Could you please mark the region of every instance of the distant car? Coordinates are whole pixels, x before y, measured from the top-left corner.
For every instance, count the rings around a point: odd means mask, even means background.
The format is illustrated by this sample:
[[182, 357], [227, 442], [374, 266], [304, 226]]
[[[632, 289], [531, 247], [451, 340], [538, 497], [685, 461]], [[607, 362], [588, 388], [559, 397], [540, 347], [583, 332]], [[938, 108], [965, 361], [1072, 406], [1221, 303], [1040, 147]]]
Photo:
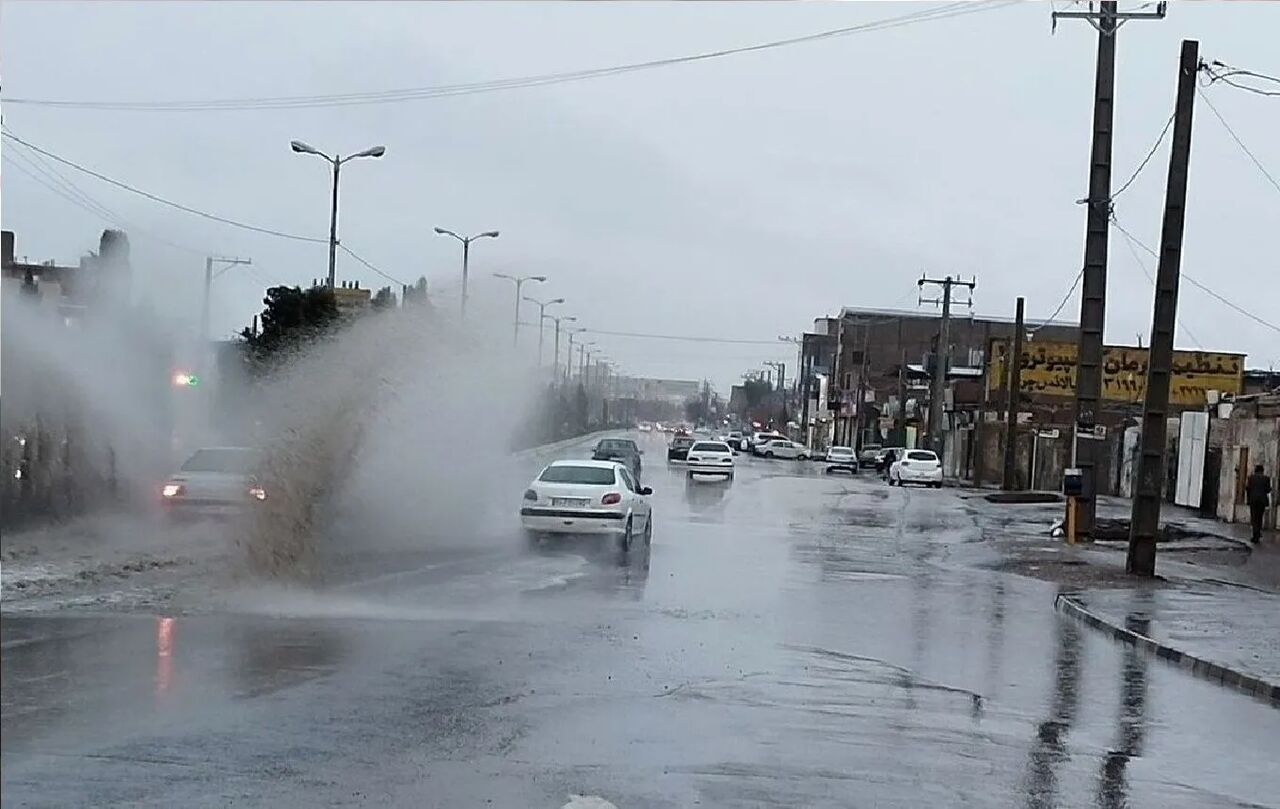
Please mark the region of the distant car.
[[654, 426], [646, 422], [638, 424], [638, 431], [643, 433], [647, 433], [652, 432]]
[[771, 431], [759, 431], [752, 434], [748, 440], [748, 449], [755, 455], [763, 455], [762, 449], [764, 444], [771, 440], [780, 439], [785, 440], [786, 437], [778, 433]]
[[857, 453], [859, 465], [863, 468], [874, 468], [879, 461], [883, 447], [878, 444], [863, 445], [861, 450]]
[[256, 477], [262, 458], [259, 450], [243, 447], [212, 447], [196, 450], [160, 488], [160, 502], [166, 514], [175, 518], [198, 518], [235, 516], [257, 503], [267, 499], [267, 493]]
[[594, 460], [612, 460], [622, 463], [627, 466], [638, 482], [642, 474], [641, 450], [632, 439], [604, 438], [597, 443], [592, 456]]
[[852, 448], [844, 446], [831, 446], [827, 451], [824, 459], [827, 473], [842, 470], [857, 474], [860, 463]]
[[733, 480], [734, 474], [734, 452], [728, 443], [721, 441], [698, 441], [689, 448], [686, 459], [688, 471], [688, 476], [691, 480], [696, 474], [713, 475], [721, 475]]
[[731, 430], [726, 435], [724, 439], [734, 450], [742, 450], [746, 448], [743, 443], [744, 439], [743, 433], [739, 430]]
[[668, 448], [667, 455], [668, 461], [679, 461], [684, 462], [687, 458], [688, 452], [695, 442], [695, 439], [687, 435], [676, 435], [672, 440]]
[[766, 458], [783, 458], [801, 460], [807, 460], [810, 456], [808, 448], [802, 444], [783, 438], [773, 438], [762, 445], [759, 449], [759, 454]]
[[524, 493], [520, 514], [523, 528], [530, 542], [536, 542], [545, 534], [598, 534], [614, 538], [622, 550], [629, 550], [636, 539], [648, 546], [652, 536], [652, 509], [648, 498], [653, 490], [641, 486], [625, 465], [611, 461], [583, 460], [560, 460], [545, 467]]
[[942, 471], [938, 456], [931, 450], [913, 450], [905, 450], [904, 456], [893, 462], [890, 468], [888, 481], [889, 485], [904, 485], [908, 483], [915, 483], [938, 488], [942, 488]]

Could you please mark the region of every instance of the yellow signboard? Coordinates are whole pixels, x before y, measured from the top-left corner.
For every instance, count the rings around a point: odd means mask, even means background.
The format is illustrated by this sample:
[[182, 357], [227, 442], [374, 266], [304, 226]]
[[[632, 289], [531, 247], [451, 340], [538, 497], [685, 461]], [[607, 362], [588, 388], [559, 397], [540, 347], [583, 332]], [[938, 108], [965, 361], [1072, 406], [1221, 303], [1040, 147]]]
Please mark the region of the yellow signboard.
[[[1207, 403], [1206, 391], [1212, 390], [1233, 394], [1242, 393], [1244, 355], [1195, 351], [1174, 351], [1169, 403], [1182, 406], [1201, 406]], [[1065, 397], [1075, 397], [1078, 346], [1072, 342], [1024, 342], [1021, 369], [1021, 390], [1026, 393]], [[1146, 348], [1106, 346], [1103, 359], [1103, 396], [1105, 400], [1139, 403], [1144, 402], [1149, 352]], [[1006, 358], [1010, 351], [1007, 341], [997, 340], [993, 342], [988, 380], [989, 390], [1003, 389], [1006, 383]]]

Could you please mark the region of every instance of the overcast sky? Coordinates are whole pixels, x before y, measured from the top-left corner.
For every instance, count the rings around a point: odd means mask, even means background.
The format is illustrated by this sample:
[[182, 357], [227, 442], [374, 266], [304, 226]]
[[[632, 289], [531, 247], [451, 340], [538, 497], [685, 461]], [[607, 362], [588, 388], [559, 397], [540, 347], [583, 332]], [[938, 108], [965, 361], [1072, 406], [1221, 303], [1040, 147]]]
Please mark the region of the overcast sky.
[[[551, 86], [383, 105], [291, 110], [129, 112], [5, 105], [4, 125], [23, 138], [130, 184], [202, 210], [288, 232], [327, 236], [329, 177], [321, 160], [289, 152], [291, 137], [345, 153], [384, 143], [387, 157], [344, 167], [340, 227], [342, 242], [399, 280], [425, 275], [443, 301], [457, 301], [459, 245], [430, 233], [434, 224], [468, 232], [499, 228], [502, 237], [474, 245], [472, 269], [477, 306], [508, 324], [512, 292], [489, 273], [544, 273], [553, 279], [535, 294], [566, 297], [564, 311], [592, 329], [773, 341], [847, 305], [914, 308], [919, 273], [976, 275], [975, 312], [1011, 316], [1016, 295], [1027, 296], [1029, 316], [1048, 316], [1065, 294], [1081, 264], [1089, 139], [1096, 33], [1083, 21], [1065, 22], [1051, 35], [1049, 5], [1030, 3], [958, 17], [701, 62]], [[387, 3], [58, 3], [6, 1], [0, 21], [5, 98], [155, 101], [327, 94], [458, 83], [605, 66], [750, 44], [919, 11], [925, 5], [880, 3]], [[327, 248], [236, 230], [157, 205], [63, 168], [61, 172], [119, 217], [131, 237], [140, 288], [176, 317], [195, 325], [204, 252], [252, 257], [254, 267], [231, 269], [215, 283], [213, 331], [224, 336], [248, 323], [267, 283], [304, 284], [326, 273]], [[1280, 320], [1280, 191], [1253, 165], [1202, 103], [1196, 110], [1183, 271], [1272, 322]], [[1199, 38], [1203, 57], [1280, 76], [1280, 5], [1256, 3], [1174, 4], [1166, 21], [1129, 23], [1120, 33], [1114, 171], [1117, 188], [1150, 148], [1172, 110], [1180, 39]], [[17, 231], [18, 255], [74, 263], [108, 223], [44, 189], [5, 161], [3, 227]], [[795, 360], [791, 346], [659, 341], [591, 335], [630, 374], [712, 379], [721, 389], [765, 360]], [[1178, 346], [1248, 352], [1250, 367], [1280, 366], [1280, 337], [1184, 283]], [[1109, 342], [1148, 342], [1151, 284], [1119, 235], [1112, 233], [1107, 332]], [[1280, 177], [1280, 100], [1218, 85], [1204, 91], [1262, 164]], [[1140, 239], [1158, 246], [1169, 141], [1116, 205], [1120, 221]], [[340, 253], [339, 278], [379, 287], [383, 280]], [[1061, 316], [1078, 317], [1078, 296]]]

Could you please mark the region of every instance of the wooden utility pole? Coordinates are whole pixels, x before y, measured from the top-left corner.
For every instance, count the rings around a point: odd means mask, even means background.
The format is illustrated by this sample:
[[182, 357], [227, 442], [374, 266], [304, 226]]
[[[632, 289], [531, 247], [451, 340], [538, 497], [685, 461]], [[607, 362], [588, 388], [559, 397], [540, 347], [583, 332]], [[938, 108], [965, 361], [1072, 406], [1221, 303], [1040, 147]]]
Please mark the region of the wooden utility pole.
[[1156, 285], [1138, 469], [1132, 506], [1129, 544], [1126, 562], [1127, 573], [1143, 576], [1154, 576], [1163, 479], [1166, 431], [1182, 248], [1196, 78], [1199, 61], [1197, 40], [1183, 40], [1181, 50], [1174, 121]]
[[1002, 489], [1009, 491], [1015, 490], [1017, 421], [1020, 397], [1020, 384], [1024, 330], [1024, 312], [1025, 298], [1018, 297], [1016, 303], [1015, 324], [1011, 350], [1006, 356], [1007, 374], [1007, 397], [1006, 428], [1003, 467]]
[[[922, 290], [926, 283], [943, 287], [943, 296], [939, 299], [919, 299], [919, 303], [941, 304], [942, 312], [929, 401], [928, 426], [927, 430], [931, 449], [935, 451], [940, 459], [943, 455], [944, 441], [942, 430], [942, 419], [944, 403], [945, 380], [949, 362], [949, 339], [950, 311], [953, 300], [952, 291], [953, 286], [966, 286], [971, 292], [976, 286], [976, 280], [972, 279], [967, 281], [947, 275], [944, 279], [931, 279], [923, 276], [917, 283]], [[972, 296], [964, 304], [972, 308]]]
[[1165, 3], [1158, 3], [1155, 12], [1118, 12], [1116, 0], [1101, 0], [1098, 10], [1053, 12], [1054, 25], [1060, 19], [1085, 19], [1098, 30], [1092, 139], [1086, 225], [1086, 240], [1082, 273], [1081, 306], [1073, 437], [1073, 466], [1081, 470], [1083, 489], [1076, 515], [1078, 528], [1084, 535], [1091, 535], [1096, 509], [1096, 459], [1101, 453], [1100, 443], [1093, 438], [1102, 396], [1102, 374], [1109, 225], [1111, 206], [1111, 167], [1115, 77], [1116, 33], [1120, 25], [1131, 19], [1161, 19], [1165, 12]]

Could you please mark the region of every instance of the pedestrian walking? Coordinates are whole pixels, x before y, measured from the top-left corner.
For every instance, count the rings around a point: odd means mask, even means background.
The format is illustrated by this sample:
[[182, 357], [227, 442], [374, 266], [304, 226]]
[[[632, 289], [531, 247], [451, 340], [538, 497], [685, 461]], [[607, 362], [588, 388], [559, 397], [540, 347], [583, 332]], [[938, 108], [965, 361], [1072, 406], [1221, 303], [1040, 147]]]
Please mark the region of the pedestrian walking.
[[1258, 464], [1247, 480], [1245, 490], [1246, 500], [1251, 512], [1251, 520], [1252, 532], [1251, 541], [1256, 544], [1260, 542], [1263, 520], [1266, 511], [1269, 505], [1272, 488], [1271, 480], [1265, 473], [1262, 465]]

